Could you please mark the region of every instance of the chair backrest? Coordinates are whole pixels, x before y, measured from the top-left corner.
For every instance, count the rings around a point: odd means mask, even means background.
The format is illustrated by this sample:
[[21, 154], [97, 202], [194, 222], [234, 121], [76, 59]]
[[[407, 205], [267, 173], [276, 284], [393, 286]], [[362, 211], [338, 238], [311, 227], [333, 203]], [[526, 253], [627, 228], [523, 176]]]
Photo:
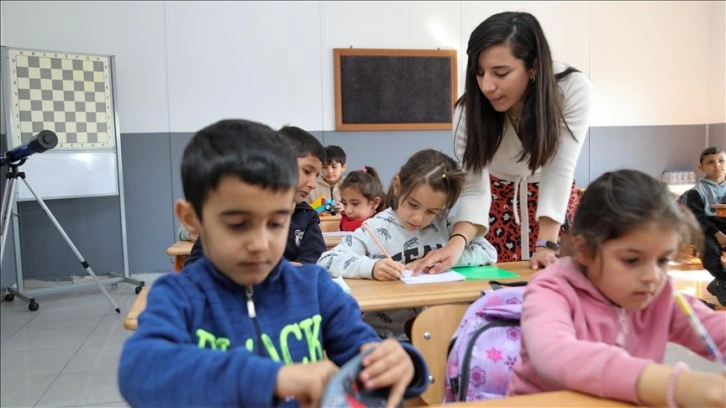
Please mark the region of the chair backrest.
[[411, 335], [412, 344], [423, 356], [428, 366], [429, 372], [429, 387], [420, 397], [427, 405], [437, 405], [442, 403], [444, 398], [445, 373], [447, 362], [447, 354], [450, 341], [462, 318], [470, 304], [449, 304], [429, 307], [417, 316], [412, 326]]

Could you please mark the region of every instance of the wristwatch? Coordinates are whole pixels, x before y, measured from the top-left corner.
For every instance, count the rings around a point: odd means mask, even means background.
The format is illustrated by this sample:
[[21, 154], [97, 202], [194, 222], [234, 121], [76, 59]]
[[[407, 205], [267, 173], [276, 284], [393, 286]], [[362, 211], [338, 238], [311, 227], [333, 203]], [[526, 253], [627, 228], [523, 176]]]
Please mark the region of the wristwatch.
[[552, 250], [559, 253], [560, 247], [557, 243], [547, 240], [537, 240], [535, 246], [538, 247], [544, 247], [548, 249]]

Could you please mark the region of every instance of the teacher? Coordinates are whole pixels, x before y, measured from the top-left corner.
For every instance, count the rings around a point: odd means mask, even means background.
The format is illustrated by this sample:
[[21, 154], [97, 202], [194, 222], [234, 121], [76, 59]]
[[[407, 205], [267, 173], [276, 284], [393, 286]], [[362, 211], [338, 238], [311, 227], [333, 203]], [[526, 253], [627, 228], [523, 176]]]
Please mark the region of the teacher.
[[474, 237], [486, 234], [486, 239], [497, 249], [499, 262], [529, 260], [533, 270], [554, 263], [559, 250], [559, 234], [565, 219], [571, 219], [578, 202], [573, 176], [577, 160], [588, 131], [591, 100], [591, 86], [587, 77], [576, 69], [560, 63], [553, 63], [548, 43], [537, 19], [532, 14], [521, 12], [503, 12], [487, 18], [472, 32], [468, 44], [464, 95], [457, 101], [454, 116], [455, 151], [468, 175], [461, 195], [452, 235], [446, 246], [431, 252], [414, 266], [416, 272], [438, 273], [454, 265], [465, 247]]

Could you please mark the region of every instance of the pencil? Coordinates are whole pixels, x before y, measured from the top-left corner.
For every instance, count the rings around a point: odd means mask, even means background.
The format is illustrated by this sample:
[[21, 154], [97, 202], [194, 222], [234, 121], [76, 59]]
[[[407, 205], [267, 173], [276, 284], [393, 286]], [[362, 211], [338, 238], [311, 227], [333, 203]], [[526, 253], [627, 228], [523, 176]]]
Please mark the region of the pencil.
[[705, 344], [707, 349], [717, 362], [722, 364], [726, 374], [726, 361], [720, 352], [713, 340], [708, 333], [702, 323], [698, 318], [683, 294], [679, 292], [675, 292], [674, 295], [676, 302], [682, 311], [689, 319], [692, 325]]
[[386, 257], [387, 259], [392, 260], [392, 258], [381, 243], [376, 237], [372, 231], [370, 230], [366, 224], [361, 225], [368, 233]]

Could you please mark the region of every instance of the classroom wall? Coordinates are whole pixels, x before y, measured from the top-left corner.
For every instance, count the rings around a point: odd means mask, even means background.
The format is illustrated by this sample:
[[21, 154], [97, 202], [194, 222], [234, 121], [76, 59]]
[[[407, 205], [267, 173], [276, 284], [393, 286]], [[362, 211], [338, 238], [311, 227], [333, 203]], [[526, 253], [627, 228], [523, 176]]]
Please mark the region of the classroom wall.
[[[576, 182], [584, 186], [604, 171], [620, 167], [634, 167], [656, 175], [669, 168], [695, 168], [698, 152], [709, 143], [726, 145], [726, 69], [724, 65], [724, 2], [333, 2], [31, 2], [3, 1], [0, 5], [1, 20], [0, 43], [7, 46], [116, 55], [129, 265], [130, 272], [170, 271], [172, 267], [163, 250], [173, 242], [177, 225], [172, 209], [173, 200], [182, 197], [178, 174], [180, 153], [193, 132], [223, 117], [248, 117], [276, 127], [289, 123], [308, 129], [325, 144], [340, 144], [349, 153], [349, 169], [371, 164], [379, 169], [385, 184], [408, 156], [420, 148], [433, 147], [453, 155], [450, 131], [344, 132], [334, 131], [333, 48], [455, 48], [459, 55], [459, 92], [462, 88], [468, 35], [487, 15], [506, 10], [527, 10], [539, 17], [556, 59], [570, 63], [590, 76], [594, 87], [592, 127], [576, 169]], [[45, 278], [76, 274], [78, 264], [57, 261], [66, 248], [48, 242], [44, 253], [32, 245], [22, 245], [23, 258], [41, 259], [31, 268], [24, 264], [25, 277]], [[95, 213], [104, 214], [109, 202], [93, 199], [49, 200], [51, 210], [62, 213], [61, 225], [83, 223]], [[121, 251], [116, 238], [94, 230], [95, 239], [79, 250], [87, 254]], [[98, 274], [119, 270], [118, 256], [110, 254], [95, 262], [94, 269]], [[45, 233], [26, 222], [21, 235], [29, 242], [45, 240]], [[4, 260], [0, 283], [3, 288], [15, 280]], [[119, 216], [104, 215], [110, 231], [116, 229]]]

